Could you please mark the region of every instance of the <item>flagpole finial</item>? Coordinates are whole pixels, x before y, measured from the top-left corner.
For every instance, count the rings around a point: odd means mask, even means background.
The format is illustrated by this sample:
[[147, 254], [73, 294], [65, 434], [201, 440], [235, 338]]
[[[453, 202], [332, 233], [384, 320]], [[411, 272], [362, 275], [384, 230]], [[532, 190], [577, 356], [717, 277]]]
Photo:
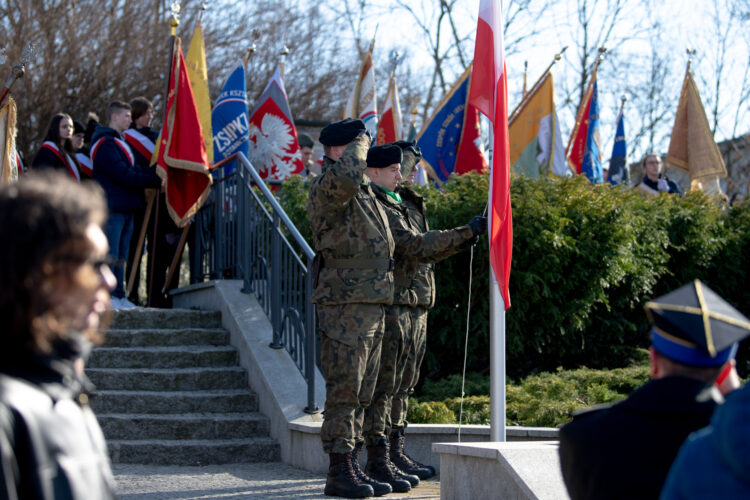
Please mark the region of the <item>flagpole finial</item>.
[[690, 71], [691, 64], [693, 58], [697, 52], [697, 50], [689, 47], [685, 49], [688, 57], [687, 66], [687, 71]]
[[562, 59], [563, 54], [564, 54], [568, 47], [569, 46], [564, 46], [560, 51], [559, 53], [555, 54], [554, 59], [555, 63], [556, 62]]
[[392, 49], [389, 53], [389, 60], [391, 67], [391, 72], [394, 73], [398, 65], [402, 62], [404, 58], [404, 54], [401, 53], [395, 49]]
[[281, 78], [285, 77], [284, 76], [285, 63], [286, 59], [289, 54], [290, 50], [286, 45], [285, 42], [279, 52], [280, 58], [280, 70]]
[[603, 59], [604, 55], [608, 50], [606, 47], [603, 46], [598, 49], [599, 55], [598, 57], [600, 61], [601, 60]]
[[176, 35], [176, 29], [179, 25], [180, 21], [179, 18], [179, 14], [181, 9], [179, 1], [175, 0], [170, 5], [170, 11], [171, 15], [170, 16], [169, 23], [171, 30], [171, 35], [174, 36]]
[[204, 0], [204, 1], [201, 2], [199, 9], [198, 25], [202, 22], [202, 18], [205, 11], [207, 10], [208, 6], [208, 2]]
[[2, 106], [12, 86], [16, 80], [21, 78], [25, 75], [26, 67], [36, 55], [36, 48], [33, 43], [28, 42], [22, 51], [20, 63], [12, 66], [10, 73], [0, 93], [0, 106]]
[[523, 85], [522, 92], [522, 96], [525, 96], [527, 93], [527, 82], [528, 64], [528, 60], [525, 60], [524, 63]]

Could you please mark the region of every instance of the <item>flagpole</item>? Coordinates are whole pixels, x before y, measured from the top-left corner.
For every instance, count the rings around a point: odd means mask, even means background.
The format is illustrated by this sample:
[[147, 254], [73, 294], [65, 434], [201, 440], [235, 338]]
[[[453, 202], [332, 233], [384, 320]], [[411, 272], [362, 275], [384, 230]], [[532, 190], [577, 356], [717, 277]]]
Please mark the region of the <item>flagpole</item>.
[[607, 49], [606, 47], [601, 47], [598, 49], [599, 55], [596, 60], [586, 89], [584, 93], [584, 97], [580, 103], [576, 116], [576, 119], [573, 130], [570, 137], [568, 145], [565, 152], [565, 158], [568, 159], [573, 142], [582, 121], [584, 119], [583, 114], [585, 108], [584, 104], [587, 100], [587, 97], [593, 89], [593, 85], [598, 67], [603, 59]]
[[528, 92], [525, 91], [526, 83], [526, 73], [524, 73], [524, 93], [521, 101], [509, 115], [509, 126], [517, 117], [517, 116], [531, 97], [533, 96], [555, 64], [561, 59], [568, 46], [564, 46], [559, 53], [555, 54], [552, 62], [548, 66], [532, 87]]
[[[169, 20], [170, 30], [170, 37], [169, 41], [170, 47], [169, 67], [167, 72], [166, 87], [164, 97], [164, 121], [167, 121], [167, 105], [169, 98], [169, 89], [172, 76], [173, 64], [177, 39], [176, 30], [179, 25], [179, 18], [180, 6], [179, 2], [175, 1], [170, 5], [171, 15]], [[159, 207], [161, 195], [164, 190], [162, 186], [160, 186], [156, 195], [156, 199], [154, 205], [154, 215], [153, 240], [150, 259], [152, 263], [149, 274], [147, 292], [147, 307], [150, 307], [153, 301], [153, 291], [154, 269], [155, 268], [158, 242]], [[159, 140], [166, 142], [160, 135]], [[162, 155], [166, 153], [160, 151]]]
[[[490, 258], [490, 369], [490, 442], [506, 442], [506, 431], [505, 427], [506, 417], [505, 348], [505, 306], [496, 276], [492, 269], [492, 263]], [[489, 165], [493, 165], [494, 147], [494, 131], [490, 126], [489, 137], [490, 152], [489, 157]], [[492, 176], [498, 173], [492, 169], [490, 175], [489, 206], [492, 211]], [[491, 241], [492, 235], [492, 213], [488, 213], [488, 234]]]

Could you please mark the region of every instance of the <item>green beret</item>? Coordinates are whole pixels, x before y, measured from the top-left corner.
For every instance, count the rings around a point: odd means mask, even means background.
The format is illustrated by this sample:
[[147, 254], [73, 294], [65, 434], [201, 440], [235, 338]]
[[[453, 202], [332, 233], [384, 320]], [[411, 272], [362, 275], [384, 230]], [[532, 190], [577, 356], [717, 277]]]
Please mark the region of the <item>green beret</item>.
[[324, 146], [340, 146], [348, 144], [358, 136], [361, 131], [366, 129], [364, 122], [358, 119], [347, 118], [340, 121], [331, 123], [322, 129], [319, 140]]
[[385, 144], [370, 148], [367, 155], [367, 166], [373, 168], [384, 168], [392, 165], [401, 163], [403, 157], [401, 148], [393, 144]]

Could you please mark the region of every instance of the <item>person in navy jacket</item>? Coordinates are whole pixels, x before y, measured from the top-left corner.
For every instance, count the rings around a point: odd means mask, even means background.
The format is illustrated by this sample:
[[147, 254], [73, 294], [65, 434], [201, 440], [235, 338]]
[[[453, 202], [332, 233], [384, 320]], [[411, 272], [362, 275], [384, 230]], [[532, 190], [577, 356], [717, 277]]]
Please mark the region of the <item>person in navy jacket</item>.
[[124, 267], [128, 257], [130, 241], [134, 230], [134, 213], [144, 206], [144, 188], [158, 188], [161, 184], [161, 179], [152, 170], [136, 165], [134, 155], [122, 134], [131, 124], [131, 105], [121, 101], [114, 101], [107, 106], [106, 116], [107, 126], [98, 126], [92, 137], [91, 157], [94, 167], [94, 179], [98, 181], [105, 191], [110, 211], [105, 230], [109, 243], [111, 256], [114, 260], [114, 273], [117, 279], [117, 286], [112, 293], [113, 307], [133, 307], [132, 303], [125, 298], [124, 281]]

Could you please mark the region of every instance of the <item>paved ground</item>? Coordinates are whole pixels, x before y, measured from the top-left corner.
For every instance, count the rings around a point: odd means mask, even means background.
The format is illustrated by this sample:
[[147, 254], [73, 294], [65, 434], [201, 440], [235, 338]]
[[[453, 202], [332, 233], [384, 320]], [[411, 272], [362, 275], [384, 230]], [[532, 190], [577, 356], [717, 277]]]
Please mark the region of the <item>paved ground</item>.
[[[308, 499], [331, 498], [323, 495], [325, 476], [310, 473], [279, 463], [243, 464], [215, 465], [198, 467], [157, 466], [122, 464], [113, 464], [113, 469], [117, 483], [117, 491], [122, 500], [171, 500], [204, 499]], [[439, 477], [421, 483], [418, 487], [407, 494], [390, 494], [379, 498], [440, 499]]]

